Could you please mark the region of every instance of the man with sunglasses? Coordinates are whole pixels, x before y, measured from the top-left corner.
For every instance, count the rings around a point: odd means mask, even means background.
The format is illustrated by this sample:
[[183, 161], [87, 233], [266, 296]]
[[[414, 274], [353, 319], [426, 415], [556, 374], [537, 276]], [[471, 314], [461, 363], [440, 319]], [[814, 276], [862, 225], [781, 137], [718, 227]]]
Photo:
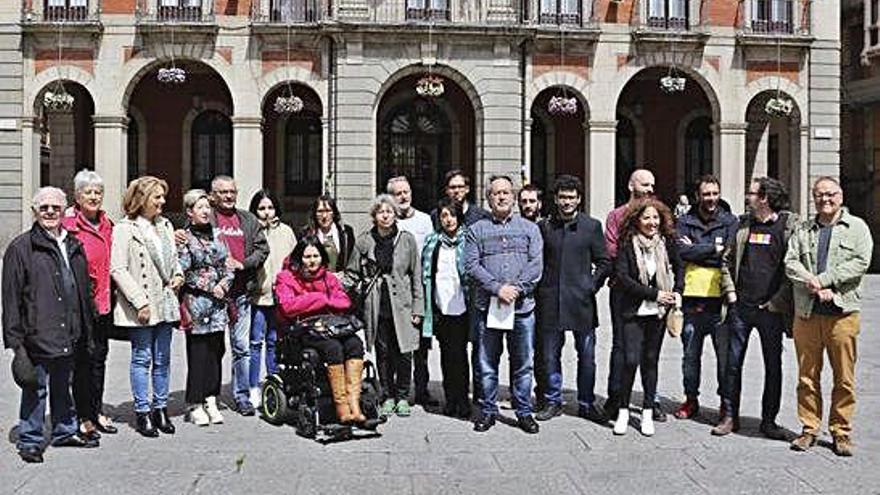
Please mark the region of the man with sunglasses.
[[61, 221], [66, 204], [65, 192], [53, 187], [43, 187], [32, 197], [35, 222], [30, 230], [20, 235], [11, 242], [4, 255], [2, 276], [3, 338], [5, 347], [14, 351], [14, 378], [22, 389], [17, 448], [21, 459], [30, 463], [43, 463], [44, 419], [48, 397], [51, 402], [52, 446], [98, 447], [98, 440], [80, 436], [70, 385], [74, 364], [73, 356], [77, 340], [90, 336], [95, 312], [91, 292], [85, 252], [79, 240], [62, 228]]

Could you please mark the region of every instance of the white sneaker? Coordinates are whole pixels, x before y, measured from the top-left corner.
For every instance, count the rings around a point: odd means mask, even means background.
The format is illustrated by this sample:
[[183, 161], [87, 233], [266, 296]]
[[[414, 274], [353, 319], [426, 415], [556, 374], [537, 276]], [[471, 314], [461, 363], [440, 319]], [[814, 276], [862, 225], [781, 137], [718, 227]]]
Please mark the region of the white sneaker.
[[217, 406], [216, 401], [216, 397], [211, 396], [206, 398], [204, 406], [204, 409], [209, 419], [210, 423], [214, 424], [218, 424], [223, 423], [224, 419]]
[[249, 394], [250, 398], [250, 401], [254, 408], [260, 408], [261, 404], [262, 392], [260, 387], [252, 387]]
[[643, 409], [642, 414], [640, 426], [641, 432], [644, 436], [653, 436], [655, 433], [655, 428], [653, 418], [653, 409]]
[[188, 420], [192, 423], [197, 426], [208, 426], [210, 423], [210, 419], [205, 409], [202, 405], [196, 405], [192, 406], [188, 412]]
[[617, 418], [614, 425], [613, 430], [614, 435], [624, 435], [627, 430], [630, 416], [628, 408], [620, 408]]

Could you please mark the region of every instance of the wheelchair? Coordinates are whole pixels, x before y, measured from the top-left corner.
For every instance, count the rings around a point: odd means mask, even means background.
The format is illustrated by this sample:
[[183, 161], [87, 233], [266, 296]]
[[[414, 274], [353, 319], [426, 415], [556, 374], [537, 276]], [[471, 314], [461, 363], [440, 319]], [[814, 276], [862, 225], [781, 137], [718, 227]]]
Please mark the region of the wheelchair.
[[295, 332], [279, 329], [279, 337], [276, 343], [276, 372], [266, 378], [262, 386], [262, 414], [264, 419], [274, 425], [293, 424], [298, 435], [311, 439], [344, 440], [355, 437], [378, 435], [378, 426], [387, 420], [379, 414], [381, 390], [374, 363], [364, 360], [364, 376], [362, 380], [360, 404], [366, 420], [363, 424], [341, 424], [337, 416], [325, 364], [318, 351], [303, 344], [301, 336]]

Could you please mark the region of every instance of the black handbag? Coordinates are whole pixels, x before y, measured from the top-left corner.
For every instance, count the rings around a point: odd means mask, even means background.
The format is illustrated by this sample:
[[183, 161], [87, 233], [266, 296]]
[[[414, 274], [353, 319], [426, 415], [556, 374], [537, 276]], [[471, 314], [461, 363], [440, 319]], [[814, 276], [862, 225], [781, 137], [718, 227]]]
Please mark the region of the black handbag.
[[354, 334], [364, 328], [364, 324], [357, 316], [349, 314], [337, 315], [339, 314], [323, 314], [301, 319], [294, 324], [297, 330], [312, 338], [326, 340], [346, 337]]

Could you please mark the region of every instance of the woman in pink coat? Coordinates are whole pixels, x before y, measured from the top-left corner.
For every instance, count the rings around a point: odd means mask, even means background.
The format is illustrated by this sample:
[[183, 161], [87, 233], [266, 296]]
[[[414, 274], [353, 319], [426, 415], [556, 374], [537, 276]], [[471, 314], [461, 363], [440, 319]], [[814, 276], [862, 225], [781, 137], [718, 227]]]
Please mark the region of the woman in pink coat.
[[[299, 241], [290, 256], [289, 265], [278, 274], [274, 286], [279, 320], [284, 323], [283, 328], [298, 320], [312, 316], [331, 313], [337, 314], [347, 312], [353, 305], [335, 275], [327, 270], [329, 259], [323, 245], [317, 237], [309, 235]], [[332, 391], [338, 417], [341, 423], [363, 423], [366, 419], [360, 408], [360, 398], [364, 348], [362, 340], [354, 334], [338, 338], [315, 338], [306, 334], [301, 337], [305, 345], [316, 349], [327, 364], [328, 378]]]
[[78, 345], [74, 376], [73, 391], [77, 412], [81, 422], [81, 433], [92, 438], [99, 438], [101, 433], [116, 433], [117, 429], [102, 411], [106, 363], [108, 351], [108, 334], [112, 331], [110, 259], [113, 224], [103, 209], [104, 182], [95, 171], [81, 170], [74, 178], [75, 205], [67, 210], [62, 221], [63, 228], [73, 235], [82, 243], [87, 259], [89, 276], [94, 304], [97, 311], [94, 330], [90, 336], [91, 344], [82, 338]]

